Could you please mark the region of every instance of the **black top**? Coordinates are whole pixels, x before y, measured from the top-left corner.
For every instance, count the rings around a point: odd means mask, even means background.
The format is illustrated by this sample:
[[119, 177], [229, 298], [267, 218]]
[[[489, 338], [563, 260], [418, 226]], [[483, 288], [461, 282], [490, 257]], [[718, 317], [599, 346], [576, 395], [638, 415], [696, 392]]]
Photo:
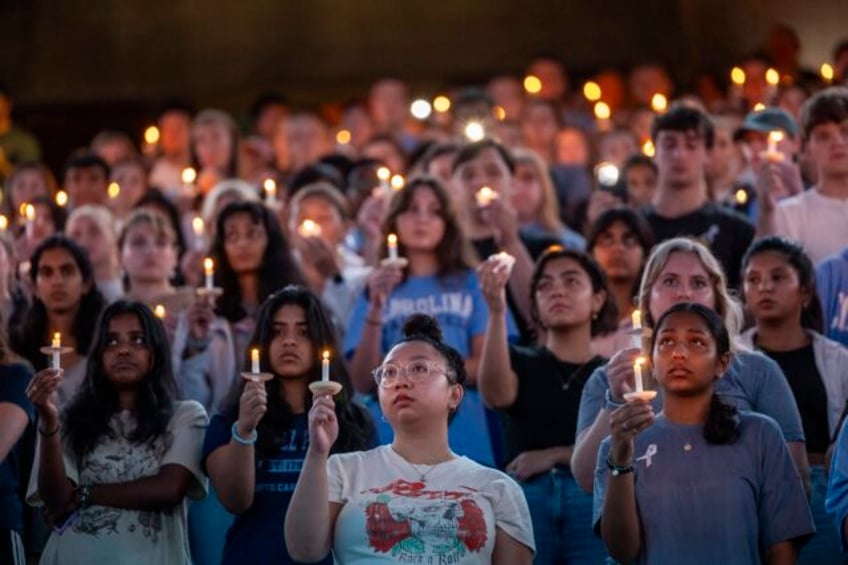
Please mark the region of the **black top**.
[[507, 462], [511, 461], [522, 452], [574, 444], [579, 406], [583, 387], [595, 368], [607, 363], [605, 358], [597, 356], [582, 365], [559, 361], [550, 350], [542, 346], [519, 347], [510, 346], [511, 367], [519, 379], [518, 393], [513, 405], [503, 411], [504, 415]]
[[781, 368], [789, 384], [792, 391], [801, 416], [806, 442], [806, 450], [811, 453], [825, 453], [831, 442], [828, 419], [828, 402], [826, 389], [815, 362], [813, 344], [789, 351], [775, 352], [760, 348], [762, 352], [774, 360]]
[[[23, 531], [23, 512], [22, 495], [27, 486], [25, 482], [29, 473], [28, 467], [33, 459], [27, 457], [23, 440], [19, 440], [0, 464], [0, 530], [14, 530], [20, 533]], [[24, 411], [31, 424], [35, 418], [35, 411], [27, 396], [25, 391], [32, 377], [31, 369], [22, 364], [16, 363], [9, 365], [0, 365], [0, 402], [18, 406]]]
[[730, 287], [739, 288], [741, 265], [743, 255], [753, 240], [755, 233], [755, 228], [744, 216], [732, 210], [712, 203], [708, 203], [696, 211], [686, 215], [674, 218], [661, 217], [650, 205], [641, 210], [653, 230], [657, 243], [680, 236], [692, 236], [703, 241], [711, 250], [723, 267]]
[[[520, 238], [531, 257], [534, 261], [548, 248], [555, 245], [561, 245], [560, 241], [554, 237], [520, 233]], [[520, 314], [510, 288], [506, 287], [506, 293], [507, 305], [516, 323], [520, 336], [520, 342], [524, 344], [531, 344], [534, 340], [533, 332]], [[493, 237], [482, 239], [472, 240], [473, 247], [481, 261], [501, 251], [498, 247]]]

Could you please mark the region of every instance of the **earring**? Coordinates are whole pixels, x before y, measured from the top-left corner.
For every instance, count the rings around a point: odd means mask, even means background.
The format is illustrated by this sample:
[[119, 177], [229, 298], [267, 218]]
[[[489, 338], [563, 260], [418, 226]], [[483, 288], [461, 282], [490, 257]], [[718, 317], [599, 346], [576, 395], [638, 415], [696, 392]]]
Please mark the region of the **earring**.
[[597, 320], [598, 318], [598, 312], [592, 312], [592, 317], [591, 315], [592, 320]]

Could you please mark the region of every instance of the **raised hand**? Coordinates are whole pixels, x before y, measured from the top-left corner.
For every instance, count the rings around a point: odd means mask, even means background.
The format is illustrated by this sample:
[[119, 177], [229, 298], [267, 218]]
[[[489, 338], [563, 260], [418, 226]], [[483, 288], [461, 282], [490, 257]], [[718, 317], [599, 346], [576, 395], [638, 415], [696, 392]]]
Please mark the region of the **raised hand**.
[[491, 313], [500, 313], [504, 311], [506, 307], [506, 301], [505, 288], [509, 279], [510, 274], [510, 270], [503, 267], [503, 265], [496, 257], [490, 257], [480, 265], [477, 270], [481, 291]]
[[26, 389], [26, 394], [37, 410], [42, 427], [48, 432], [54, 429], [59, 425], [58, 410], [58, 389], [62, 382], [63, 373], [62, 369], [47, 368], [36, 373]]
[[310, 410], [308, 420], [310, 444], [309, 449], [316, 453], [324, 456], [328, 455], [332, 447], [338, 436], [339, 431], [337, 418], [335, 412], [335, 404], [331, 395], [326, 394], [314, 397], [312, 408]]
[[264, 382], [258, 381], [247, 381], [241, 396], [239, 406], [238, 431], [240, 436], [244, 438], [248, 437], [256, 428], [267, 410], [267, 394]]

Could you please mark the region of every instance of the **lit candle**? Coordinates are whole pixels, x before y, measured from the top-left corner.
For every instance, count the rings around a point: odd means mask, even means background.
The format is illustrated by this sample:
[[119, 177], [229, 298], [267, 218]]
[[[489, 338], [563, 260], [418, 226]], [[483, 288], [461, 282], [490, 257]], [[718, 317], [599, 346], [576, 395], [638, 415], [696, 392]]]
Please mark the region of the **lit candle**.
[[405, 180], [403, 176], [399, 174], [396, 174], [391, 177], [390, 183], [393, 191], [398, 191], [403, 189], [405, 185]]
[[203, 260], [203, 265], [205, 277], [205, 289], [211, 291], [214, 287], [214, 261], [208, 257]]
[[734, 198], [737, 204], [741, 205], [745, 205], [748, 201], [748, 194], [746, 190], [741, 188], [734, 193]]
[[330, 355], [330, 352], [327, 350], [325, 350], [322, 355], [322, 379], [321, 377], [322, 382], [329, 382]]
[[8, 226], [8, 218], [4, 215], [0, 215], [0, 231], [4, 232], [7, 230]]
[[195, 249], [199, 251], [203, 250], [205, 246], [204, 243], [204, 237], [205, 225], [203, 219], [199, 216], [195, 216], [192, 220], [192, 230], [194, 237], [193, 241]]
[[60, 369], [61, 365], [60, 366], [61, 344], [61, 332], [55, 332], [51, 344], [52, 354], [51, 365], [53, 369]]
[[666, 96], [660, 93], [655, 93], [651, 99], [651, 107], [654, 112], [659, 113], [663, 113], [667, 108], [668, 102]]
[[28, 238], [32, 238], [34, 230], [34, 224], [36, 217], [36, 211], [35, 207], [31, 204], [27, 203], [24, 209], [26, 221], [25, 228], [25, 233]]
[[65, 207], [68, 202], [68, 193], [63, 190], [58, 190], [55, 196], [55, 201], [58, 207]]
[[596, 124], [599, 130], [604, 131], [608, 130], [611, 125], [611, 110], [608, 104], [602, 101], [599, 101], [595, 103], [593, 110], [596, 120]]
[[277, 188], [276, 184], [274, 180], [268, 177], [263, 183], [263, 187], [265, 195], [265, 201], [266, 205], [270, 206], [275, 203], [277, 198], [276, 196]]
[[260, 352], [258, 348], [252, 348], [251, 351], [251, 373], [254, 375], [258, 375], [260, 372]]
[[769, 133], [767, 150], [765, 153], [766, 160], [773, 162], [779, 162], [783, 160], [783, 155], [778, 148], [778, 144], [784, 139], [784, 133], [779, 130], [774, 130]]
[[463, 130], [464, 135], [468, 141], [472, 142], [472, 143], [480, 141], [486, 137], [486, 130], [483, 124], [477, 121], [472, 120], [466, 124]]
[[391, 193], [391, 188], [389, 182], [391, 175], [391, 170], [387, 167], [383, 166], [378, 168], [376, 173], [379, 180], [381, 188], [387, 193]]
[[586, 99], [591, 102], [596, 102], [601, 99], [602, 93], [601, 88], [599, 84], [593, 81], [587, 81], [584, 85], [583, 90], [583, 94]]
[[524, 78], [523, 84], [525, 91], [529, 94], [538, 94], [542, 89], [542, 82], [540, 78], [532, 74], [528, 75]]
[[107, 188], [107, 194], [110, 199], [115, 199], [120, 195], [121, 189], [119, 183], [115, 182], [110, 182]]
[[438, 113], [445, 113], [449, 111], [451, 106], [451, 102], [449, 98], [443, 95], [439, 95], [433, 99], [433, 106], [434, 110]]
[[195, 187], [194, 184], [196, 180], [197, 176], [197, 172], [191, 167], [187, 167], [182, 170], [181, 174], [181, 178], [183, 185], [183, 190], [185, 194], [189, 195], [193, 195], [195, 191]]
[[636, 309], [632, 312], [631, 319], [633, 332], [631, 342], [631, 347], [641, 349], [642, 345], [642, 321], [641, 310]]
[[351, 132], [346, 129], [342, 129], [337, 132], [336, 136], [336, 140], [337, 144], [342, 145], [347, 145], [351, 142], [352, 136]]
[[765, 77], [768, 86], [766, 92], [766, 101], [771, 102], [775, 96], [777, 92], [777, 88], [780, 81], [780, 76], [777, 70], [770, 68], [766, 71]]
[[158, 318], [163, 320], [166, 316], [166, 311], [165, 307], [161, 304], [157, 304], [154, 308], [154, 315]]
[[146, 128], [143, 136], [144, 140], [143, 151], [144, 155], [152, 155], [155, 153], [157, 144], [160, 138], [160, 131], [154, 124]]
[[643, 154], [648, 157], [654, 157], [656, 152], [655, 146], [651, 139], [647, 139], [642, 145], [641, 149]]
[[490, 205], [492, 201], [498, 198], [498, 194], [494, 190], [487, 186], [483, 186], [481, 189], [476, 192], [475, 197], [476, 201], [479, 206], [484, 207]]
[[642, 330], [642, 323], [641, 310], [635, 309], [632, 313], [631, 317], [632, 325], [634, 330]]
[[827, 84], [831, 84], [834, 78], [834, 70], [833, 66], [828, 63], [823, 63], [820, 68], [820, 74], [823, 80]]
[[635, 392], [640, 393], [644, 391], [643, 379], [642, 372], [642, 365], [644, 361], [643, 357], [639, 356], [641, 357], [637, 357], [634, 363], [634, 376]]
[[393, 233], [388, 234], [387, 238], [388, 258], [391, 260], [398, 260], [398, 242], [397, 235]]
[[298, 228], [298, 233], [303, 237], [320, 237], [322, 233], [321, 227], [314, 221], [310, 219], [305, 219]]

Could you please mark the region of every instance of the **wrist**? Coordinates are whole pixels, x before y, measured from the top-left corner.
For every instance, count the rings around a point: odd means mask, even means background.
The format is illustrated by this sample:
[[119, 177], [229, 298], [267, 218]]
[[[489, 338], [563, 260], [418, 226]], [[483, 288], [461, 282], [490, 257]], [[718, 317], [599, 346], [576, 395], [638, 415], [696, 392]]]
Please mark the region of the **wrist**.
[[611, 453], [607, 456], [606, 464], [612, 476], [616, 477], [627, 474], [632, 474], [634, 470], [631, 462], [626, 463], [628, 464], [623, 465], [615, 461]]
[[624, 406], [625, 402], [623, 398], [615, 397], [610, 388], [608, 388], [605, 393], [605, 403], [604, 408], [609, 412], [616, 410]]
[[251, 446], [255, 444], [258, 438], [258, 433], [255, 428], [247, 429], [237, 421], [233, 425], [231, 429], [231, 435], [233, 440], [240, 445]]

